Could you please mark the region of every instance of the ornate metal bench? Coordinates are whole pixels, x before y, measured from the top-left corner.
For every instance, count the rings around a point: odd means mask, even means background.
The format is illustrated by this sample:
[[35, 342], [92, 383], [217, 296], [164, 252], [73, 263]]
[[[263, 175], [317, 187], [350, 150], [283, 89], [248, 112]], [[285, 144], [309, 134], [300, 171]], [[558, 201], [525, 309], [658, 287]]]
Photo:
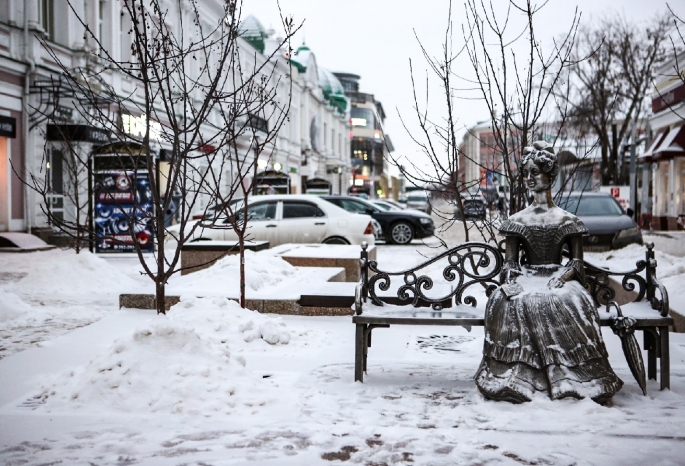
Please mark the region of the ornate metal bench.
[[[484, 309], [478, 307], [478, 294], [483, 301], [499, 286], [499, 274], [503, 264], [502, 251], [497, 247], [484, 243], [463, 243], [410, 269], [394, 272], [380, 269], [377, 261], [369, 260], [366, 245], [362, 245], [360, 264], [360, 283], [356, 285], [353, 322], [356, 326], [355, 351], [355, 381], [363, 382], [363, 376], [367, 369], [368, 350], [371, 345], [371, 333], [376, 328], [387, 328], [393, 325], [420, 325], [461, 326], [470, 331], [472, 326], [484, 326]], [[600, 326], [612, 326], [618, 317], [616, 307], [626, 316], [634, 319], [635, 323], [631, 330], [643, 331], [644, 348], [647, 352], [647, 378], [656, 380], [658, 358], [661, 389], [670, 388], [669, 327], [673, 325], [673, 319], [668, 316], [669, 306], [668, 295], [664, 286], [657, 280], [653, 244], [647, 244], [645, 259], [637, 262], [635, 269], [623, 272], [611, 271], [585, 262], [586, 286], [598, 307], [606, 307], [607, 312], [600, 310]], [[442, 291], [434, 278], [428, 274], [435, 268], [441, 275]], [[619, 293], [624, 295], [623, 304], [614, 306]], [[394, 277], [398, 277], [399, 283], [392, 283]]]

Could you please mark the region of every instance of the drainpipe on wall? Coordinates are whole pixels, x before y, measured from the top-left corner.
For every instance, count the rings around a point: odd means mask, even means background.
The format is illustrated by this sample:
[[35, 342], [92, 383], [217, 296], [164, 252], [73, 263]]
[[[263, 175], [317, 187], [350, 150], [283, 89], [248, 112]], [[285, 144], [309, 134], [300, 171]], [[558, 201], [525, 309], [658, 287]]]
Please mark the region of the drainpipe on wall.
[[[36, 1], [24, 0], [24, 59], [27, 64], [27, 69], [24, 82], [24, 90], [22, 98], [22, 119], [23, 141], [24, 163], [24, 179], [28, 182], [30, 175], [29, 150], [29, 119], [28, 115], [30, 78], [35, 71], [35, 63], [31, 57], [29, 43], [29, 4], [34, 3]], [[24, 213], [26, 221], [26, 228], [28, 233], [31, 234], [32, 225], [31, 216], [31, 210], [29, 206], [29, 197], [30, 191], [28, 185], [24, 182]]]

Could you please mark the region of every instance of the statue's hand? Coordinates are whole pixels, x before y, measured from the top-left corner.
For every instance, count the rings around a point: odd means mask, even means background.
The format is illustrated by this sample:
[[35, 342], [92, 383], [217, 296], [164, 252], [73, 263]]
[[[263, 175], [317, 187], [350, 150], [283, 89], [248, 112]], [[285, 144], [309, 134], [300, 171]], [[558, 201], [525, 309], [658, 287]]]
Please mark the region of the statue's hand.
[[503, 283], [510, 284], [511, 284], [515, 283], [517, 278], [521, 273], [521, 272], [515, 269], [510, 269], [505, 271]]
[[551, 289], [556, 288], [560, 288], [565, 284], [565, 280], [562, 279], [557, 277], [553, 277], [548, 283], [548, 287]]
[[561, 288], [568, 281], [574, 279], [575, 273], [575, 269], [572, 267], [567, 267], [563, 272], [563, 273], [553, 278], [548, 282], [548, 286], [550, 289], [557, 288]]

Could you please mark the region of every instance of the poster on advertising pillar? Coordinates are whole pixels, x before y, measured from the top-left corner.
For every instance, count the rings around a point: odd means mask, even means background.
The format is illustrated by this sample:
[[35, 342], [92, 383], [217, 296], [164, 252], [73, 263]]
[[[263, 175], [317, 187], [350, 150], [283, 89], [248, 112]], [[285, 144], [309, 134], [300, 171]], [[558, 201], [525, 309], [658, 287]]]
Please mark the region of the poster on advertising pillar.
[[[152, 195], [148, 173], [139, 171], [109, 170], [93, 172], [93, 220], [95, 236], [95, 253], [136, 252], [134, 238], [143, 252], [154, 252], [154, 247], [152, 218], [154, 214]], [[133, 237], [128, 226], [133, 221]]]

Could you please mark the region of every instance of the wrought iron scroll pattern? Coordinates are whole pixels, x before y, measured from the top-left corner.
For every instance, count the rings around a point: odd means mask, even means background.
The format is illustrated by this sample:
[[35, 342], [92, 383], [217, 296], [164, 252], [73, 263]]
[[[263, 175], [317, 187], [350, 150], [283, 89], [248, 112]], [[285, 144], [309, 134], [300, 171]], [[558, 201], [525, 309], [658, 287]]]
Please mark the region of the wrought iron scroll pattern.
[[615, 299], [616, 293], [610, 282], [610, 277], [615, 277], [621, 281], [621, 285], [625, 291], [638, 293], [635, 302], [641, 301], [645, 296], [647, 289], [647, 283], [644, 277], [639, 275], [647, 266], [645, 261], [641, 260], [636, 263], [636, 267], [634, 270], [619, 272], [600, 268], [584, 261], [584, 265], [586, 273], [586, 287], [598, 306], [605, 306]]
[[[479, 285], [484, 287], [488, 296], [500, 285], [498, 279], [503, 263], [502, 255], [496, 246], [485, 243], [465, 243], [450, 249], [439, 255], [412, 268], [397, 272], [390, 272], [379, 269], [376, 261], [368, 261], [368, 270], [376, 274], [368, 279], [368, 294], [372, 302], [382, 307], [383, 303], [376, 294], [376, 287], [383, 292], [389, 290], [392, 276], [402, 277], [403, 283], [398, 289], [397, 296], [401, 301], [411, 302], [415, 307], [420, 300], [429, 303], [434, 310], [441, 310], [444, 302], [454, 298], [457, 304], [477, 305], [476, 297], [464, 293], [472, 286]], [[429, 297], [424, 292], [432, 289], [434, 285], [433, 279], [427, 275], [419, 275], [419, 271], [443, 259], [447, 259], [448, 263], [441, 273], [443, 277], [447, 282], [455, 284], [449, 294], [439, 297]]]
[[[636, 293], [635, 303], [646, 298], [651, 304], [652, 308], [660, 312], [663, 317], [667, 316], [669, 311], [669, 300], [667, 290], [659, 281], [656, 276], [657, 261], [654, 257], [653, 243], [644, 244], [647, 249], [644, 260], [637, 261], [635, 270], [623, 272], [616, 272], [597, 267], [584, 261], [587, 279], [586, 287], [593, 297], [597, 305], [605, 305], [614, 300], [616, 294], [609, 281], [610, 277], [622, 277], [621, 284], [624, 290]], [[644, 277], [639, 274], [644, 271]]]

